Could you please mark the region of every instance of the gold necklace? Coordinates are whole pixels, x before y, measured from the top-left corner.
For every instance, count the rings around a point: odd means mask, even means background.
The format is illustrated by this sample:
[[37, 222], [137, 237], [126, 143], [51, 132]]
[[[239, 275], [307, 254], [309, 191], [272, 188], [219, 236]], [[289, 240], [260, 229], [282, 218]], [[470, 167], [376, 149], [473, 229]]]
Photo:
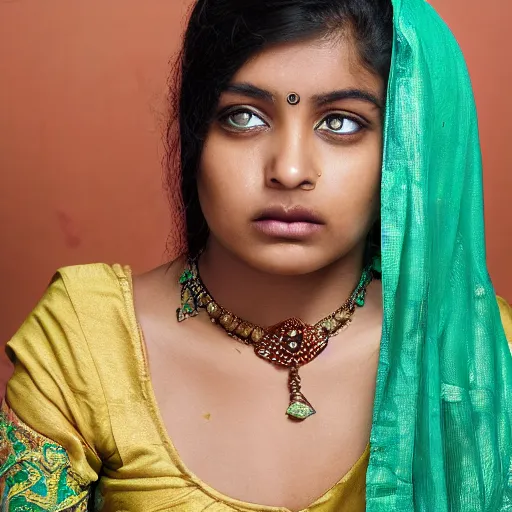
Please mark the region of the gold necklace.
[[190, 259], [179, 280], [181, 287], [181, 307], [177, 309], [177, 318], [179, 322], [198, 315], [200, 309], [205, 309], [213, 323], [219, 325], [232, 337], [245, 344], [253, 345], [256, 355], [275, 365], [289, 368], [289, 381], [290, 403], [286, 413], [292, 419], [303, 420], [315, 413], [315, 410], [301, 392], [301, 379], [299, 375], [299, 368], [315, 359], [326, 347], [330, 338], [348, 326], [357, 306], [363, 307], [367, 288], [373, 278], [372, 265], [364, 269], [359, 283], [345, 302], [337, 310], [313, 325], [309, 325], [297, 318], [291, 318], [270, 327], [264, 328], [241, 319], [221, 305], [216, 303], [200, 278], [196, 260]]

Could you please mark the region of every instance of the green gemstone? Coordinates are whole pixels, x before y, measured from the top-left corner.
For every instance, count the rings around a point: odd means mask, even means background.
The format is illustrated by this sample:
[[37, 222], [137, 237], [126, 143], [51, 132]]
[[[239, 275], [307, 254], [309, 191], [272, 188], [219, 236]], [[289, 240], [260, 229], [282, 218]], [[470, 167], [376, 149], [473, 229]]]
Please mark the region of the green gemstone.
[[183, 284], [193, 278], [193, 275], [191, 271], [187, 269], [181, 275], [179, 280], [180, 284]]
[[356, 302], [357, 305], [361, 307], [364, 306], [365, 302], [365, 299], [363, 295], [361, 295], [357, 297], [355, 302]]
[[296, 419], [303, 420], [316, 413], [316, 411], [309, 405], [302, 402], [292, 402], [288, 408], [286, 414]]
[[381, 259], [379, 256], [375, 256], [373, 259], [372, 264], [372, 268], [378, 273], [382, 273], [381, 263]]
[[198, 315], [198, 311], [191, 308], [189, 309], [184, 307], [182, 308], [178, 308], [177, 311], [177, 318], [178, 322], [182, 322], [187, 319]]
[[189, 313], [191, 313], [193, 311], [193, 307], [189, 304], [184, 304], [183, 307], [184, 312]]

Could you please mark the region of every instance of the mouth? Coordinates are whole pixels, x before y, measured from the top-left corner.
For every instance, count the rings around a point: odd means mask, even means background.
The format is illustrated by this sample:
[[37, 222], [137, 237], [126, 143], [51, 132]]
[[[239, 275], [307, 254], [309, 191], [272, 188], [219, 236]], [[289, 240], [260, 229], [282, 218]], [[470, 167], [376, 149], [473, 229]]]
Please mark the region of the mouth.
[[310, 237], [322, 229], [325, 223], [319, 214], [309, 209], [299, 206], [288, 208], [281, 206], [275, 206], [263, 210], [260, 214], [255, 217], [253, 222], [256, 229], [267, 236], [288, 239], [302, 239]]
[[262, 211], [255, 219], [255, 221], [276, 221], [288, 223], [293, 223], [297, 222], [301, 223], [324, 224], [324, 223], [320, 216], [314, 211], [301, 206], [295, 206], [288, 208], [281, 206], [273, 206]]

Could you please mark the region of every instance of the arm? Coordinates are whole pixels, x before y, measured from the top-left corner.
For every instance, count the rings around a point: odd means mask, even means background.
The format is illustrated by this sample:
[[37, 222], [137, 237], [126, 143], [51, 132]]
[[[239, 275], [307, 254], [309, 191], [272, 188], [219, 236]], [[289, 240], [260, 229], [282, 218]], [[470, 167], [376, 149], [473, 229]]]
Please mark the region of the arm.
[[40, 512], [86, 511], [91, 483], [97, 481], [103, 458], [116, 449], [110, 445], [111, 435], [108, 413], [98, 374], [73, 304], [69, 296], [62, 276], [57, 274], [42, 299], [7, 346], [7, 353], [16, 368], [7, 386], [6, 398], [0, 413], [0, 509], [8, 511], [28, 510]]
[[63, 447], [36, 432], [20, 420], [4, 400], [0, 412], [0, 491], [2, 510], [21, 510], [86, 512], [89, 493], [89, 483], [72, 469], [68, 455]]

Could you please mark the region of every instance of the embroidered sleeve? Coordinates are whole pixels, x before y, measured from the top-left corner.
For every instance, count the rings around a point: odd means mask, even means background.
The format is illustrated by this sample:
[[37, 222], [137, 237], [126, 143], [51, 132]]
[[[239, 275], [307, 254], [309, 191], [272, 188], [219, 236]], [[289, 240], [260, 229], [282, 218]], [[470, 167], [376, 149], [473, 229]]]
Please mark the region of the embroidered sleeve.
[[38, 433], [22, 422], [4, 401], [0, 411], [0, 499], [2, 512], [86, 512], [89, 494], [89, 487], [71, 468], [69, 457], [63, 447]]

